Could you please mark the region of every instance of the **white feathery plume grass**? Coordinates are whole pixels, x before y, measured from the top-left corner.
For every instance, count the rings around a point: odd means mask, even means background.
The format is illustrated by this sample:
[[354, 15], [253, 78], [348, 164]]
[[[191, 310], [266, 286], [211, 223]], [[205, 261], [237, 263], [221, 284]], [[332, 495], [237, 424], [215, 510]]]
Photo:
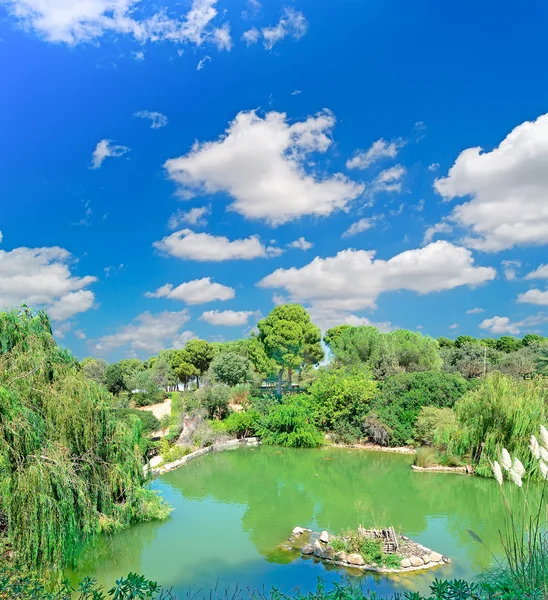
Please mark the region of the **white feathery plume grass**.
[[501, 467], [498, 461], [494, 461], [492, 468], [494, 476], [497, 482], [501, 485], [503, 484], [503, 475]]
[[533, 456], [537, 461], [540, 457], [540, 447], [537, 438], [533, 435], [531, 436], [530, 445], [530, 449]]
[[502, 448], [501, 459], [501, 464], [503, 468], [507, 471], [509, 471], [512, 466], [512, 460], [510, 455], [506, 448]]
[[544, 462], [548, 463], [548, 450], [541, 446], [540, 449], [540, 454], [541, 460], [545, 461]]
[[514, 461], [510, 470], [509, 469], [509, 474], [510, 478], [518, 487], [522, 488], [522, 479], [526, 472], [524, 466], [518, 458], [514, 458]]
[[547, 450], [548, 450], [548, 431], [545, 426], [541, 425], [540, 428], [540, 433], [541, 443], [543, 447]]
[[548, 480], [548, 464], [546, 464], [542, 459], [539, 464], [540, 466], [540, 470], [542, 475], [545, 480]]

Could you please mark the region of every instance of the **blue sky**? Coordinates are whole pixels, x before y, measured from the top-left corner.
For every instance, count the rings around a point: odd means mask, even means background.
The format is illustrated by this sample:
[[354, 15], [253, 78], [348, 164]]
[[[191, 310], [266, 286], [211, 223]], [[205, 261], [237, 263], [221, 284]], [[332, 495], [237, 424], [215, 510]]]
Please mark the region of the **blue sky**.
[[548, 80], [545, 76], [547, 4], [463, 1], [457, 4], [396, 0], [287, 0], [186, 0], [171, 3], [123, 0], [0, 0], [0, 69], [4, 91], [0, 98], [0, 232], [0, 308], [27, 302], [49, 309], [57, 337], [79, 356], [146, 356], [166, 347], [180, 346], [193, 335], [212, 340], [242, 337], [280, 301], [303, 302], [322, 329], [342, 322], [417, 329], [434, 336], [523, 334], [532, 331], [548, 334], [548, 256]]

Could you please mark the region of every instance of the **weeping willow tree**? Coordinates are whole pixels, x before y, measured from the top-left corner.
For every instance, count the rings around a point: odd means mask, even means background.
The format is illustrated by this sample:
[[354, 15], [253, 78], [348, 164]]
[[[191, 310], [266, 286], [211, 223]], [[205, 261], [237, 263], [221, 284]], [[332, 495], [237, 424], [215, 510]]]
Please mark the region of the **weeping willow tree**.
[[548, 386], [542, 380], [524, 381], [495, 372], [482, 381], [476, 389], [467, 393], [455, 404], [456, 422], [436, 437], [442, 438], [451, 454], [468, 457], [476, 467], [476, 472], [480, 475], [492, 477], [491, 461], [498, 460], [502, 449], [507, 448], [513, 456], [518, 457], [533, 476], [539, 476], [538, 461], [533, 460], [529, 446], [531, 435], [538, 435], [540, 425], [548, 426], [547, 417]]
[[140, 420], [117, 419], [109, 406], [110, 395], [106, 389], [85, 378], [71, 354], [57, 345], [52, 336], [50, 323], [46, 314], [25, 308], [0, 314], [0, 522], [8, 523], [4, 535], [16, 561], [22, 565], [43, 570], [58, 570], [67, 564], [74, 564], [78, 549], [85, 539], [101, 531], [112, 531], [136, 521], [165, 517], [170, 511], [157, 494], [144, 487]]

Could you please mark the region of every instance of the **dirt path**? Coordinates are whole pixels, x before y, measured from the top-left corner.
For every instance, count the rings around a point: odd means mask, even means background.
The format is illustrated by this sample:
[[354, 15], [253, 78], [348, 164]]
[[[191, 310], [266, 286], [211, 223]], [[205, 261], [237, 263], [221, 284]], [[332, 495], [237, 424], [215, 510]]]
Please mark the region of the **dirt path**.
[[152, 405], [138, 408], [138, 410], [143, 410], [152, 412], [156, 418], [160, 420], [163, 416], [167, 415], [171, 415], [171, 398], [167, 398], [164, 402]]

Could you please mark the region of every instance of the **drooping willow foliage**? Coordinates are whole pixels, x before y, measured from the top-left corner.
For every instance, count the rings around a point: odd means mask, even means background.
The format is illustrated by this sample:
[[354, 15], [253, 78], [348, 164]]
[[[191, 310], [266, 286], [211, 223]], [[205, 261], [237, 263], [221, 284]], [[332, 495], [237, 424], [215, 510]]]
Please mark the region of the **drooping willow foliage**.
[[17, 562], [27, 567], [55, 570], [74, 562], [78, 548], [87, 537], [100, 531], [117, 529], [135, 521], [167, 516], [169, 510], [155, 493], [144, 488], [143, 463], [140, 449], [141, 425], [138, 419], [118, 419], [109, 405], [110, 396], [106, 389], [85, 378], [71, 354], [57, 345], [52, 336], [47, 314], [24, 308], [0, 314], [0, 515], [7, 523], [7, 541]]

